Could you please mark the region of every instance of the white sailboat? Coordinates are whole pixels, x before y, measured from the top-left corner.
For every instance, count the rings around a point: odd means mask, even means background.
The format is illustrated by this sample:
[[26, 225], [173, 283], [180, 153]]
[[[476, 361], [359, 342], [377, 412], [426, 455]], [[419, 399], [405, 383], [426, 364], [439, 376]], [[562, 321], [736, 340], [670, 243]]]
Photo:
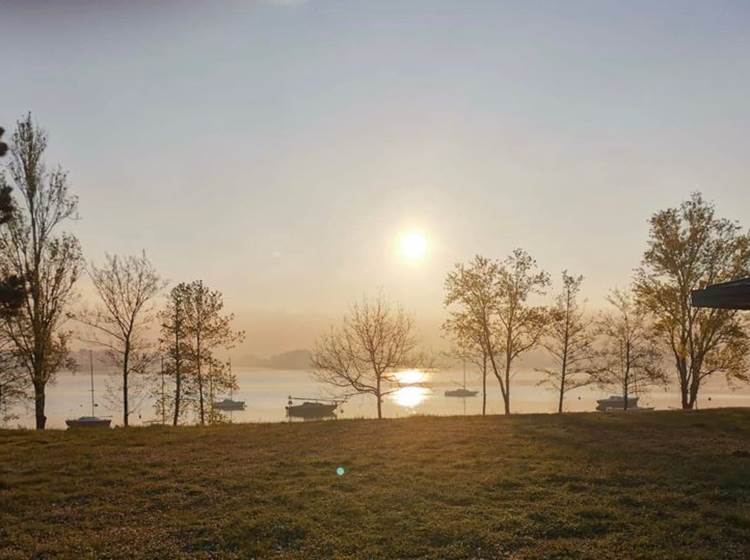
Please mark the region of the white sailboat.
[[[225, 398], [222, 400], [213, 402], [213, 406], [216, 410], [225, 411], [234, 411], [245, 410], [246, 406], [245, 401], [233, 400], [233, 389], [230, 389], [230, 394], [229, 398]], [[229, 364], [229, 370], [231, 376], [231, 358]]]
[[466, 389], [466, 372], [465, 359], [463, 365], [463, 383], [462, 388], [450, 390], [446, 390], [443, 394], [447, 397], [473, 397], [477, 395], [479, 391], [474, 391]]
[[93, 355], [92, 351], [89, 351], [90, 363], [90, 377], [91, 383], [90, 387], [91, 399], [91, 416], [82, 416], [76, 419], [66, 419], [66, 424], [69, 428], [94, 427], [108, 428], [111, 423], [111, 419], [102, 418], [95, 416], [95, 407], [96, 409], [95, 397], [93, 367]]

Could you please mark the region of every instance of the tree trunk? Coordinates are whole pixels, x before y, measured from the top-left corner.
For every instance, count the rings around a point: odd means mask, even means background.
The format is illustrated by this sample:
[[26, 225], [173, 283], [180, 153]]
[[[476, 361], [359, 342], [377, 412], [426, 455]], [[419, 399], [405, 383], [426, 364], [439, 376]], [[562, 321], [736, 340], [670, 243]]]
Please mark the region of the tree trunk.
[[44, 430], [46, 425], [45, 406], [45, 388], [44, 384], [38, 383], [34, 383], [35, 401], [35, 407], [36, 429], [39, 430]]
[[174, 414], [173, 425], [177, 427], [180, 413], [181, 395], [181, 384], [182, 380], [181, 365], [181, 361], [179, 353], [179, 336], [176, 337], [177, 345], [176, 343], [175, 366], [175, 395]]
[[377, 411], [378, 419], [382, 419], [382, 404], [381, 383], [381, 379], [379, 375], [377, 378], [376, 389], [377, 407]]
[[201, 426], [205, 425], [205, 414], [204, 399], [204, 395], [202, 377], [200, 373], [198, 373], [199, 397], [200, 420]]
[[687, 362], [683, 358], [679, 358], [676, 360], [676, 364], [678, 371], [681, 396], [681, 403], [683, 410], [692, 409], [692, 403], [690, 402], [689, 393], [690, 386], [688, 380]]
[[510, 412], [510, 366], [511, 364], [509, 356], [506, 360], [505, 377], [505, 383], [504, 406], [504, 413], [509, 416]]
[[700, 383], [698, 375], [694, 373], [693, 376], [693, 380], [690, 386], [689, 390], [688, 409], [697, 409], [697, 399], [700, 387]]
[[202, 426], [205, 425], [205, 416], [204, 395], [202, 374], [201, 367], [201, 338], [200, 327], [196, 335], [196, 356], [197, 374], [199, 394], [199, 400], [200, 422]]
[[483, 359], [482, 378], [482, 416], [486, 416], [487, 391], [487, 385], [486, 381], [487, 377], [487, 360], [486, 355]]
[[173, 426], [177, 426], [179, 417], [180, 409], [181, 380], [181, 375], [178, 369], [176, 372], [175, 393], [174, 415], [173, 420]]
[[563, 405], [565, 390], [566, 373], [567, 365], [567, 355], [563, 356], [563, 361], [561, 370], [560, 389], [559, 394], [558, 413], [563, 413]]
[[570, 338], [569, 330], [570, 328], [570, 301], [571, 295], [569, 287], [566, 293], [566, 307], [565, 326], [563, 346], [563, 352], [561, 368], [560, 390], [559, 397], [558, 412], [560, 415], [563, 411], [563, 405], [565, 390], [565, 385], [567, 369], [568, 353]]
[[625, 370], [624, 374], [623, 393], [624, 400], [623, 403], [623, 410], [626, 411], [628, 410], [628, 401], [629, 391], [630, 377], [629, 379], [631, 361], [630, 360], [630, 349], [631, 351], [630, 342], [628, 342], [626, 344]]
[[181, 393], [182, 371], [181, 373], [180, 336], [182, 327], [181, 324], [180, 310], [178, 306], [175, 312], [174, 330], [175, 334], [175, 395], [174, 412], [173, 425], [177, 426], [179, 421]]
[[123, 360], [123, 423], [124, 427], [128, 427], [129, 423], [129, 409], [128, 386], [130, 343], [129, 337], [125, 342]]
[[127, 366], [124, 366], [123, 375], [123, 421], [124, 427], [128, 427], [129, 423], [129, 411], [128, 388], [128, 377]]

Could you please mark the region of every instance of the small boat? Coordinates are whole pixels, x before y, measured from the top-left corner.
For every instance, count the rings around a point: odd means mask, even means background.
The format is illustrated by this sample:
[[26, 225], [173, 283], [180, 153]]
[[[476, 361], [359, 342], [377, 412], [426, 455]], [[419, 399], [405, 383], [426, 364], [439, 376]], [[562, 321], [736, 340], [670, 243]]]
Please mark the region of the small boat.
[[447, 397], [473, 397], [477, 395], [479, 391], [474, 391], [463, 388], [452, 390], [446, 390], [443, 394]]
[[313, 399], [305, 400], [300, 404], [294, 406], [293, 401], [303, 399], [296, 399], [290, 396], [286, 410], [288, 418], [301, 418], [307, 420], [314, 419], [337, 418], [334, 412], [339, 405], [339, 401], [322, 401], [318, 399]]
[[[601, 411], [621, 411], [625, 410], [625, 401], [624, 397], [617, 395], [613, 395], [605, 399], [601, 399], [597, 400], [597, 405], [596, 410]], [[627, 406], [627, 410], [639, 411], [648, 410], [653, 410], [653, 408], [644, 408], [638, 406], [639, 397], [628, 397]]]
[[93, 416], [83, 416], [76, 419], [66, 419], [65, 422], [69, 428], [106, 428], [110, 427], [111, 419], [106, 419]]
[[245, 401], [237, 401], [230, 398], [226, 398], [221, 401], [215, 402], [214, 401], [213, 405], [215, 409], [224, 411], [245, 410]]
[[[245, 410], [245, 401], [238, 401], [233, 399], [233, 389], [230, 389], [230, 393], [229, 398], [225, 398], [221, 401], [213, 402], [213, 408], [217, 410], [224, 411], [234, 411]], [[231, 359], [229, 362], [229, 373], [232, 377], [231, 363]]]
[[95, 401], [94, 378], [93, 373], [93, 355], [92, 351], [89, 351], [90, 363], [90, 376], [91, 382], [90, 386], [91, 400], [91, 416], [83, 416], [76, 419], [66, 419], [65, 422], [68, 428], [109, 428], [111, 423], [111, 419], [102, 418], [95, 416], [95, 409], [97, 405]]
[[459, 397], [463, 398], [468, 397], [473, 397], [477, 395], [479, 391], [466, 390], [466, 371], [465, 362], [464, 360], [463, 369], [463, 384], [462, 388], [457, 389], [447, 390], [443, 393], [447, 397]]

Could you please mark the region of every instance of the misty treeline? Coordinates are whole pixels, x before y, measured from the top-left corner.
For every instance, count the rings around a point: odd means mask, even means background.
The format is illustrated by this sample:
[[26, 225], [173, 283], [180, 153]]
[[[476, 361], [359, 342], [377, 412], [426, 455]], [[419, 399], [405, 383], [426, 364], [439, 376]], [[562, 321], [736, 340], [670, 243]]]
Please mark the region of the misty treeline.
[[[33, 401], [37, 429], [45, 429], [46, 388], [60, 370], [77, 368], [70, 345], [77, 339], [101, 350], [107, 364], [118, 371], [113, 389], [122, 412], [122, 425], [129, 426], [131, 416], [148, 394], [156, 396], [156, 414], [176, 425], [182, 420], [192, 419], [202, 424], [224, 420], [214, 408], [214, 397], [237, 386], [228, 361], [222, 358], [245, 334], [230, 327], [234, 316], [225, 312], [221, 293], [206, 286], [200, 281], [178, 284], [163, 298], [167, 285], [144, 253], [130, 256], [106, 255], [103, 262], [86, 264], [78, 239], [64, 229], [65, 223], [78, 217], [78, 200], [69, 190], [67, 174], [60, 166], [48, 167], [44, 159], [48, 141], [47, 133], [34, 123], [30, 114], [19, 120], [7, 143], [7, 153], [0, 178], [0, 425], [15, 419], [14, 406]], [[77, 300], [76, 288], [83, 274], [88, 275], [97, 298], [92, 307], [83, 307]]]
[[[535, 349], [546, 353], [551, 367], [536, 370], [543, 375], [540, 383], [552, 387], [557, 395], [556, 410], [563, 412], [567, 393], [590, 384], [621, 393], [625, 409], [629, 398], [655, 386], [677, 385], [683, 409], [695, 409], [701, 389], [709, 377], [724, 376], [729, 383], [748, 382], [748, 319], [736, 310], [694, 308], [690, 302], [691, 291], [713, 284], [750, 276], [750, 234], [737, 223], [717, 216], [713, 205], [696, 192], [675, 208], [658, 211], [651, 216], [647, 247], [627, 289], [612, 289], [598, 314], [587, 310], [583, 295], [584, 278], [563, 269], [555, 289], [550, 275], [526, 252], [518, 248], [502, 260], [478, 255], [468, 262], [456, 264], [444, 280], [444, 303], [448, 316], [442, 327], [454, 358], [476, 365], [482, 377], [482, 414], [486, 413], [488, 375], [497, 381], [505, 413], [510, 414], [514, 382], [520, 358]], [[418, 366], [412, 319], [397, 306], [391, 306], [380, 296], [377, 301], [357, 303], [345, 317], [341, 326], [320, 339], [313, 353], [317, 378], [339, 388], [375, 396], [380, 417], [382, 397], [398, 386], [397, 370]]]

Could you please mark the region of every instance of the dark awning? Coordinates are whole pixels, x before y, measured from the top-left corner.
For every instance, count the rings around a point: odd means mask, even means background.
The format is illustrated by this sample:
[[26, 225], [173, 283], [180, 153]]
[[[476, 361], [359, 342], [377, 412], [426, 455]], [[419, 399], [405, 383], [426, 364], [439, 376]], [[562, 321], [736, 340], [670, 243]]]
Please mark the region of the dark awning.
[[691, 297], [692, 305], [696, 307], [703, 307], [729, 309], [741, 309], [750, 310], [750, 278], [745, 278], [728, 282], [711, 285], [701, 290], [696, 290], [691, 293]]

